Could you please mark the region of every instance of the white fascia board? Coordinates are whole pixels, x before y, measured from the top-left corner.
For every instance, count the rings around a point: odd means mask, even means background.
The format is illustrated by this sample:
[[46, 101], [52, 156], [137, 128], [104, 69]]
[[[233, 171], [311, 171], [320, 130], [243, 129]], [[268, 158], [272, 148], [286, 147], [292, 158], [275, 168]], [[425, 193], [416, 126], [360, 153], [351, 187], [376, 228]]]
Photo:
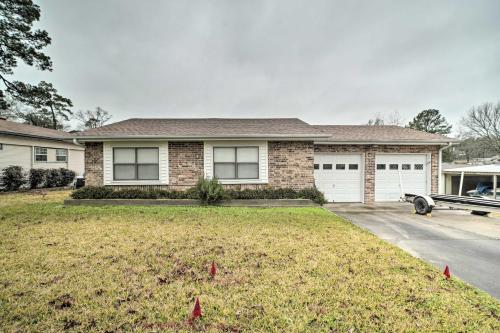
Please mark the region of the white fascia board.
[[291, 136], [281, 136], [259, 137], [255, 136], [229, 137], [219, 137], [221, 136], [213, 137], [159, 137], [161, 136], [149, 137], [134, 136], [132, 137], [76, 137], [75, 139], [79, 142], [95, 142], [118, 141], [159, 141], [157, 140], [166, 141], [228, 141], [241, 141], [254, 140], [277, 141], [275, 140], [284, 141], [314, 141], [324, 139], [320, 137], [300, 136], [289, 137]]
[[441, 142], [431, 141], [315, 141], [314, 144], [323, 145], [448, 145], [449, 143], [453, 143], [456, 141], [445, 141]]

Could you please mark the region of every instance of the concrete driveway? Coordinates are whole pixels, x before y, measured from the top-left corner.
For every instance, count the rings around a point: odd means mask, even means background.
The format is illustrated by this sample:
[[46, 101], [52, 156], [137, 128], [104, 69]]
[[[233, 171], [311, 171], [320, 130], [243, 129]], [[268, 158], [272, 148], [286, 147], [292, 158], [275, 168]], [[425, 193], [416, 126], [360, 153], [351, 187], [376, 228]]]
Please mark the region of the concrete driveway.
[[405, 203], [392, 203], [390, 204], [365, 205], [359, 204], [330, 204], [325, 206], [337, 214], [346, 218], [355, 224], [370, 231], [379, 237], [428, 262], [442, 270], [448, 264], [452, 274], [500, 299], [500, 219], [492, 217], [485, 217], [475, 216], [466, 211], [434, 209], [431, 217], [412, 214], [413, 205]]

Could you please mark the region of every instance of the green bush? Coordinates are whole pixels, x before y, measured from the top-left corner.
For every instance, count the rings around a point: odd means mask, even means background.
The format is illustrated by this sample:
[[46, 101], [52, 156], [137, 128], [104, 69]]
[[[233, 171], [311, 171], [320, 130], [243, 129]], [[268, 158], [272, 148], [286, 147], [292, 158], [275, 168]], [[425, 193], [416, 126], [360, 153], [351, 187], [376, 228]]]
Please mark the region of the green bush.
[[61, 176], [60, 172], [56, 169], [48, 169], [46, 170], [45, 181], [45, 187], [50, 188], [56, 187], [60, 184], [62, 183]]
[[323, 205], [326, 201], [322, 192], [315, 188], [308, 188], [297, 191], [293, 189], [289, 188], [280, 188], [276, 189], [272, 188], [265, 188], [261, 189], [246, 189], [238, 191], [239, 190], [231, 190], [227, 192], [227, 196], [232, 199], [309, 199], [314, 202], [318, 204]]
[[312, 188], [306, 188], [299, 191], [298, 192], [298, 198], [309, 199], [314, 202], [320, 205], [327, 203], [323, 193], [316, 188], [314, 187]]
[[61, 168], [57, 170], [60, 174], [58, 186], [66, 186], [70, 185], [73, 181], [76, 175], [77, 174], [73, 171], [65, 168]]
[[193, 199], [200, 200], [202, 204], [213, 205], [220, 203], [223, 199], [309, 199], [318, 204], [323, 205], [326, 201], [322, 192], [314, 188], [308, 188], [297, 191], [290, 188], [276, 189], [271, 188], [257, 189], [233, 190], [225, 191], [217, 179], [208, 180], [204, 179], [200, 179], [196, 186], [185, 191], [165, 190], [159, 190], [126, 189], [116, 190], [106, 187], [97, 187], [87, 186], [74, 191], [71, 196], [75, 199]]
[[195, 187], [198, 198], [202, 204], [207, 205], [214, 205], [219, 203], [226, 198], [225, 191], [223, 187], [219, 182], [217, 178], [213, 177], [215, 178], [209, 179], [200, 178], [197, 183]]
[[88, 186], [86, 186], [72, 192], [71, 196], [75, 199], [108, 199], [113, 198], [113, 196], [114, 192], [112, 188], [104, 187]]
[[31, 189], [35, 189], [39, 187], [44, 185], [45, 178], [46, 174], [46, 169], [39, 169], [32, 168], [29, 172], [29, 177], [28, 179], [29, 185]]
[[2, 169], [2, 173], [0, 179], [3, 186], [6, 191], [13, 191], [17, 190], [26, 183], [25, 176], [22, 167], [18, 166], [9, 166]]

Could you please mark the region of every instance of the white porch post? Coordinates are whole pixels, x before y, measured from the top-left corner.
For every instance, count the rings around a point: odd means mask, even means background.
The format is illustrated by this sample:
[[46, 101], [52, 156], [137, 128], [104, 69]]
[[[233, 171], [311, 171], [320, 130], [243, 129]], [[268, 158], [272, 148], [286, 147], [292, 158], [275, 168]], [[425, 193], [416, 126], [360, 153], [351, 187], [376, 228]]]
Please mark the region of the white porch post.
[[493, 198], [496, 199], [497, 199], [497, 177], [499, 177], [495, 174], [494, 176], [493, 174]]
[[463, 183], [464, 177], [464, 171], [462, 171], [461, 174], [459, 189], [459, 191], [458, 195], [461, 196], [462, 196]]

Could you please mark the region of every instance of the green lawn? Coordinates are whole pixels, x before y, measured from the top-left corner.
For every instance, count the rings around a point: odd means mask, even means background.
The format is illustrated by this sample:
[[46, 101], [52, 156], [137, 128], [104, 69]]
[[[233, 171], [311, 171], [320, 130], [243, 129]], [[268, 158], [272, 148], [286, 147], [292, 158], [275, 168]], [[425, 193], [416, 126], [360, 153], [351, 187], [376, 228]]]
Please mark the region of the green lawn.
[[[230, 208], [96, 207], [63, 207], [62, 202], [69, 192], [48, 192], [47, 195], [20, 194], [0, 196], [0, 331], [10, 332], [45, 331], [216, 331], [337, 332], [398, 331], [470, 331], [491, 332], [500, 330], [500, 302], [456, 279], [444, 280], [441, 272], [320, 208], [260, 209]], [[201, 300], [203, 317], [191, 325], [186, 321], [197, 297]], [[219, 271], [214, 281], [210, 280], [208, 272], [212, 259], [219, 265]]]

